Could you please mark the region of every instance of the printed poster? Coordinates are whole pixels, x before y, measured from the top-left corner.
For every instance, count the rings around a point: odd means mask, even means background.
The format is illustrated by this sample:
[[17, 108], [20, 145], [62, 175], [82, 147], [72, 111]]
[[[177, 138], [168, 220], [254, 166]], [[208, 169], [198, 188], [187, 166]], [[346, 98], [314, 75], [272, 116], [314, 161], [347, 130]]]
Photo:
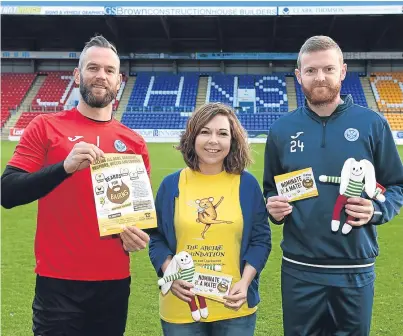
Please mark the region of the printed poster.
[[90, 166], [94, 198], [96, 207], [100, 236], [105, 236], [115, 234], [122, 232], [124, 226], [135, 226], [141, 229], [153, 228], [157, 226], [155, 206], [150, 181], [141, 155], [131, 154], [105, 154], [105, 157]]

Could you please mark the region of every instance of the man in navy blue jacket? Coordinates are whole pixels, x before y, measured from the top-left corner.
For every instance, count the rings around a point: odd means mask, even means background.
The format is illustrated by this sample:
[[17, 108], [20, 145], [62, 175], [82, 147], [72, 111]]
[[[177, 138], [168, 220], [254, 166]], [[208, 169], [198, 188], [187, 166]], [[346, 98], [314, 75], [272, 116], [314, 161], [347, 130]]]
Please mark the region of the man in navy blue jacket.
[[[269, 132], [265, 152], [264, 190], [271, 221], [276, 224], [284, 224], [282, 245], [283, 255], [281, 276], [284, 332], [286, 336], [331, 335], [369, 335], [373, 303], [375, 274], [374, 264], [378, 251], [376, 226], [387, 222], [397, 215], [403, 203], [403, 167], [393, 139], [392, 133], [386, 120], [382, 115], [371, 110], [354, 104], [351, 95], [340, 96], [341, 83], [346, 76], [347, 66], [343, 62], [343, 56], [339, 47], [330, 37], [316, 36], [307, 40], [300, 50], [296, 75], [306, 97], [306, 104], [281, 118], [273, 124]], [[345, 213], [340, 219], [340, 229], [332, 224], [334, 207], [340, 191], [340, 184], [322, 182], [321, 175], [340, 176], [344, 163], [349, 158], [369, 161], [374, 165], [377, 182], [386, 188], [384, 202], [372, 199], [364, 192], [359, 196], [347, 198]], [[289, 203], [285, 197], [278, 196], [274, 176], [312, 167], [319, 196]], [[349, 232], [341, 228], [346, 222], [354, 228]]]

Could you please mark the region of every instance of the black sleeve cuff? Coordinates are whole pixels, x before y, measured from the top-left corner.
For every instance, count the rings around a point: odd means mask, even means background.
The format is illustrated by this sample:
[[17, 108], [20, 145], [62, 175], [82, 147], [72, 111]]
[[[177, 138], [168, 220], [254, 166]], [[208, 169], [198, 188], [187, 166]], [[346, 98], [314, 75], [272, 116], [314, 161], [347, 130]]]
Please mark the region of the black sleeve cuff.
[[269, 213], [269, 218], [272, 223], [277, 225], [281, 225], [284, 224], [284, 223], [286, 220], [288, 216], [286, 216], [280, 221], [275, 220]]

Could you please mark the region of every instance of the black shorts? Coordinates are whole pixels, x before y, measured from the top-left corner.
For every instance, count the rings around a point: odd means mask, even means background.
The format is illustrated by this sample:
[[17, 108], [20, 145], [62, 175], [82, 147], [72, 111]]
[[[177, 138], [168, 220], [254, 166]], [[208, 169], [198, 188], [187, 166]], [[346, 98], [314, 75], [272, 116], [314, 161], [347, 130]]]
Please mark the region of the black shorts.
[[99, 281], [83, 281], [67, 280], [44, 277], [38, 275], [36, 281], [35, 296], [33, 302], [33, 331], [35, 336], [120, 336], [124, 335], [127, 317], [131, 277], [121, 280]]

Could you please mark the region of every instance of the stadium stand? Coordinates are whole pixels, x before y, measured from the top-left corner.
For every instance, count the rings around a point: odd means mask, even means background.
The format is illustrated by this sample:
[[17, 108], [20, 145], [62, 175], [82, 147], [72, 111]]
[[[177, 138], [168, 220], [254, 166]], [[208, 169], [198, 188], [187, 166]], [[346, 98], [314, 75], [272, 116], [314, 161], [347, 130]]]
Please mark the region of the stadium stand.
[[[135, 129], [184, 129], [188, 118], [188, 116], [177, 112], [160, 112], [162, 113], [154, 112], [143, 113], [133, 112], [128, 112], [123, 115], [121, 122], [130, 128]], [[256, 130], [267, 130], [270, 125], [273, 122], [283, 115], [282, 113], [260, 113], [256, 114], [240, 113], [239, 118], [242, 124], [247, 131]]]
[[400, 113], [403, 112], [403, 72], [378, 72], [376, 73], [372, 73], [370, 78], [371, 86], [379, 111], [383, 112], [390, 125], [393, 130], [403, 130], [403, 115]]
[[[132, 92], [124, 94], [131, 95], [124, 110], [121, 121], [129, 127], [137, 129], [183, 129], [189, 114], [182, 112], [191, 112], [195, 109], [199, 77], [203, 73], [183, 73], [177, 74], [165, 73], [139, 72]], [[206, 101], [217, 101], [233, 106], [236, 101], [238, 89], [255, 89], [256, 99], [256, 114], [244, 113], [240, 110], [239, 117], [246, 130], [267, 130], [271, 124], [289, 110], [286, 82], [286, 76], [292, 76], [292, 73], [273, 73], [269, 75], [228, 75], [216, 73], [208, 73]], [[36, 74], [2, 74], [2, 126], [9, 116], [8, 107], [19, 105], [31, 85], [36, 75], [47, 75], [46, 79], [33, 101], [31, 112], [23, 112], [14, 127], [19, 128], [25, 128], [38, 113], [51, 112], [65, 109], [64, 104], [75, 86], [71, 72], [56, 71]], [[395, 112], [403, 112], [403, 73], [372, 73], [370, 79], [372, 88], [378, 107], [385, 115], [391, 125], [392, 129], [403, 129], [403, 117]], [[360, 80], [360, 73], [354, 72], [348, 74], [342, 86], [342, 94], [352, 94], [355, 102], [363, 106], [368, 106]], [[123, 74], [123, 81], [113, 106], [116, 111], [121, 100], [128, 77]], [[304, 98], [301, 87], [295, 79], [295, 85], [298, 106], [303, 105]]]
[[46, 75], [46, 78], [43, 84], [34, 98], [33, 103], [31, 107], [33, 111], [44, 111], [48, 110], [53, 111], [58, 110], [60, 111], [64, 109], [64, 105], [68, 96], [71, 92], [74, 86], [74, 78], [71, 71], [56, 71], [52, 72], [41, 72], [37, 75]]
[[139, 73], [132, 91], [126, 110], [127, 112], [150, 111], [166, 111], [181, 112], [193, 110], [196, 105], [196, 97], [198, 85], [198, 73], [181, 74], [161, 73], [154, 74], [152, 73]]
[[389, 72], [383, 72], [381, 73], [372, 73], [370, 79], [371, 83], [371, 87], [373, 91], [379, 110], [383, 112], [403, 112], [403, 72], [397, 72], [393, 73]]
[[123, 114], [121, 122], [130, 128], [135, 129], [184, 129], [187, 121], [188, 117], [187, 115], [183, 115], [178, 112], [163, 112], [159, 113], [157, 112], [141, 113], [131, 112], [127, 112]]
[[215, 74], [208, 77], [208, 83], [207, 90], [206, 101], [211, 102], [221, 102], [226, 104], [230, 106], [234, 106], [234, 100], [236, 100], [235, 93], [236, 95], [237, 82], [238, 78], [234, 75]]
[[10, 109], [15, 110], [21, 103], [27, 93], [33, 82], [37, 74], [19, 73], [2, 73], [1, 76], [1, 128], [4, 126], [5, 122], [9, 119], [10, 115]]
[[239, 88], [254, 89], [256, 90], [256, 104], [258, 112], [288, 112], [288, 101], [285, 74], [277, 73], [273, 73], [273, 74], [265, 76], [242, 75], [238, 76], [239, 80]]
[[[45, 112], [23, 112], [19, 118], [18, 119], [14, 127], [17, 128], [26, 128], [31, 121], [37, 116], [44, 113]], [[48, 112], [51, 113], [53, 112]]]
[[388, 121], [392, 130], [403, 130], [403, 118], [402, 114], [399, 113], [387, 112], [383, 114]]
[[[207, 75], [203, 73], [190, 73], [177, 75], [166, 73], [153, 74], [149, 73], [138, 73], [136, 82], [121, 121], [129, 127], [139, 129], [150, 129], [154, 128], [165, 129], [183, 129], [188, 116], [183, 116], [179, 112], [192, 112], [195, 106], [199, 75]], [[256, 102], [257, 110], [260, 114], [258, 118], [253, 115], [239, 115], [247, 130], [263, 130], [283, 113], [288, 111], [288, 99], [286, 89], [285, 74], [273, 74], [269, 76], [257, 75], [229, 75], [214, 73], [208, 74], [206, 101], [215, 102], [221, 102], [231, 106], [237, 101], [236, 93], [239, 88], [256, 90]]]
[[271, 124], [283, 115], [283, 113], [258, 113], [254, 114], [242, 113], [238, 116], [241, 123], [247, 131], [264, 131], [268, 130]]

